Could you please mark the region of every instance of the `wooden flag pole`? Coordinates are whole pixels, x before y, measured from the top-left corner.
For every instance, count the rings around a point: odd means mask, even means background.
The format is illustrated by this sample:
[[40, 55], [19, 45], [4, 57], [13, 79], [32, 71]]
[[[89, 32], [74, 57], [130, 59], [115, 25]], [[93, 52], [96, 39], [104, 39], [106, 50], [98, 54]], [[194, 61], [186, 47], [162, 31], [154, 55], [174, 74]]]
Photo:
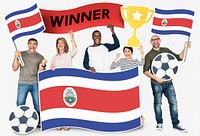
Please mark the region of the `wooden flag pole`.
[[[23, 60], [21, 56], [21, 54], [18, 58], [19, 61], [22, 67], [23, 66], [25, 65]], [[16, 51], [18, 50], [16, 45], [14, 41], [13, 41]]]

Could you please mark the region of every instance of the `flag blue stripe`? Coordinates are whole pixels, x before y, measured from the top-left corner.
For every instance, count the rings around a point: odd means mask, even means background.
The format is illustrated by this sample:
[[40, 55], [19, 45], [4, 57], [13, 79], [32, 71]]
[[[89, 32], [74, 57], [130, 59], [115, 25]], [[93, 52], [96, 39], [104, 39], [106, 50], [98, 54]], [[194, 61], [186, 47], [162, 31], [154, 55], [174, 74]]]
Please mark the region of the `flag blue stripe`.
[[185, 31], [181, 30], [160, 30], [152, 29], [151, 32], [153, 33], [165, 35], [174, 34], [179, 34], [183, 35], [190, 36], [190, 32]]
[[13, 41], [17, 39], [18, 38], [23, 37], [21, 36], [31, 35], [41, 32], [45, 29], [44, 26], [41, 26], [40, 28], [33, 30], [20, 33], [13, 36], [12, 39]]
[[85, 120], [75, 119], [63, 118], [59, 118], [53, 119], [42, 121], [42, 131], [53, 128], [64, 126], [77, 127], [84, 128], [97, 131], [112, 132], [125, 131], [135, 129], [141, 126], [141, 121], [140, 117], [133, 120], [125, 122], [113, 123], [97, 122]]
[[27, 13], [32, 11], [36, 9], [37, 8], [37, 4], [33, 5], [32, 7], [25, 9], [13, 12], [9, 14], [5, 17], [5, 20], [7, 20], [12, 17], [17, 15]]
[[194, 11], [185, 9], [178, 9], [170, 10], [166, 10], [155, 8], [155, 13], [162, 14], [186, 14], [194, 16]]
[[78, 69], [72, 68], [58, 68], [53, 71], [54, 70], [49, 70], [43, 71], [39, 73], [39, 81], [53, 77], [60, 76], [69, 76], [80, 77], [94, 79], [100, 80], [113, 81], [117, 81], [130, 79], [138, 76], [138, 67], [134, 68], [127, 71], [118, 72], [112, 73], [98, 73], [98, 72], [94, 74], [89, 71], [85, 70]]

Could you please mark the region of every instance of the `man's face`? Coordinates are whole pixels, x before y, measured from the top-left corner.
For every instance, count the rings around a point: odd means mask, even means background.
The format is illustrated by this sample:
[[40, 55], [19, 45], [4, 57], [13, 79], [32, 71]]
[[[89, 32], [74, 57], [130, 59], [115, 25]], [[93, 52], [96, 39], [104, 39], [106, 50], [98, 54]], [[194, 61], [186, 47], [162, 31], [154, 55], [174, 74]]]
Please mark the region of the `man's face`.
[[160, 47], [160, 43], [161, 41], [159, 37], [160, 36], [155, 35], [151, 37], [150, 43], [152, 44], [153, 48], [159, 48]]
[[32, 40], [28, 42], [28, 49], [30, 53], [32, 53], [36, 52], [37, 46], [37, 42]]
[[99, 45], [101, 42], [101, 33], [99, 32], [95, 32], [93, 36], [94, 45]]

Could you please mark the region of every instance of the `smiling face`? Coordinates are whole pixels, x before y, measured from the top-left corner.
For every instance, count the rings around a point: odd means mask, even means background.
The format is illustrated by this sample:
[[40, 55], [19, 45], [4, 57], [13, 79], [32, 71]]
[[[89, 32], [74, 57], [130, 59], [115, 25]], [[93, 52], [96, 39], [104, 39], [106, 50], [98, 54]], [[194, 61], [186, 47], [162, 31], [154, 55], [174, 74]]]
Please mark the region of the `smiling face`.
[[58, 40], [57, 47], [59, 51], [64, 51], [65, 45], [65, 44], [62, 40]]
[[63, 53], [66, 52], [67, 54], [68, 50], [68, 46], [67, 42], [65, 38], [61, 37], [62, 38], [58, 38], [56, 41], [56, 46], [58, 55], [59, 53]]
[[133, 50], [132, 47], [124, 47], [123, 52], [126, 59], [132, 59]]
[[98, 31], [94, 31], [92, 35], [92, 38], [94, 42], [94, 46], [96, 46], [100, 45], [101, 41], [101, 33]]
[[154, 49], [159, 49], [161, 40], [160, 41], [160, 37], [156, 35], [153, 35], [151, 38], [150, 42], [152, 45]]
[[28, 44], [28, 49], [30, 53], [32, 53], [36, 52], [37, 47], [38, 43], [36, 39], [29, 39]]

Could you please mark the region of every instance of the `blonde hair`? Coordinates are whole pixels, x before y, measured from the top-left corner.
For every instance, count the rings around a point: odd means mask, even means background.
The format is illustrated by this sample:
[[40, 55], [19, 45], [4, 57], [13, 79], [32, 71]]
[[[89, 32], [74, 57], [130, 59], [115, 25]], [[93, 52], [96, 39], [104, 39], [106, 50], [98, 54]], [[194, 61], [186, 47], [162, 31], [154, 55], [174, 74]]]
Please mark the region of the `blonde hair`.
[[64, 52], [67, 53], [69, 49], [69, 47], [66, 39], [62, 37], [58, 38], [56, 41], [56, 45], [57, 53], [59, 54], [60, 53], [58, 47], [58, 42], [59, 40], [64, 42]]

